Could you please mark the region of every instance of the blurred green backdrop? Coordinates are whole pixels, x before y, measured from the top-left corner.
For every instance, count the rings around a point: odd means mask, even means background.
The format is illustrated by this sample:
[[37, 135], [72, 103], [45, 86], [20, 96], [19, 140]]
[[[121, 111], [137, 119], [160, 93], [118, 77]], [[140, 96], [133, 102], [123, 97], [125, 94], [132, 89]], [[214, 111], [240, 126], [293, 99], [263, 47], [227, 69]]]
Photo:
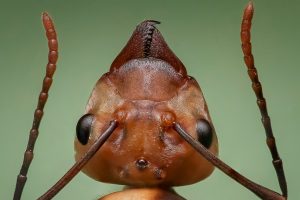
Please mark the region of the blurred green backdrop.
[[[1, 163], [0, 168], [0, 199], [12, 199], [16, 177], [20, 167], [26, 145], [33, 114], [44, 73], [47, 56], [47, 45], [40, 19], [41, 12], [47, 11], [52, 15], [58, 32], [60, 53], [55, 79], [45, 111], [44, 119], [40, 128], [40, 135], [35, 148], [35, 156], [29, 172], [29, 178], [22, 198], [28, 200], [35, 199], [49, 188], [73, 163], [73, 140], [77, 121], [82, 114], [90, 92], [98, 78], [107, 71], [112, 61], [126, 43], [136, 25], [145, 19], [154, 19], [162, 22], [159, 28], [169, 45], [186, 66], [189, 73], [198, 80], [206, 97], [219, 139], [220, 147], [220, 157], [229, 164], [250, 178], [266, 186], [279, 191], [269, 152], [265, 145], [265, 138], [258, 111], [243, 62], [240, 46], [239, 32], [242, 12], [247, 0], [230, 0], [226, 1], [204, 0], [176, 1], [172, 0], [158, 1], [133, 0], [87, 1], [32, 0], [22, 1], [1, 1], [0, 12], [0, 89], [1, 93], [0, 104], [1, 137], [0, 142]], [[297, 133], [300, 109], [299, 79], [300, 71], [299, 67], [300, 1], [296, 0], [282, 1], [256, 1], [254, 3], [256, 9], [252, 34], [253, 44], [256, 63], [267, 100], [274, 131], [285, 167], [291, 199], [299, 199], [299, 149], [300, 134]], [[253, 194], [231, 180], [217, 169], [212, 176], [202, 182], [192, 185], [176, 188], [177, 191], [189, 200], [199, 199], [258, 199]], [[95, 182], [83, 174], [79, 174], [55, 199], [95, 199], [100, 196], [121, 189], [120, 186]]]

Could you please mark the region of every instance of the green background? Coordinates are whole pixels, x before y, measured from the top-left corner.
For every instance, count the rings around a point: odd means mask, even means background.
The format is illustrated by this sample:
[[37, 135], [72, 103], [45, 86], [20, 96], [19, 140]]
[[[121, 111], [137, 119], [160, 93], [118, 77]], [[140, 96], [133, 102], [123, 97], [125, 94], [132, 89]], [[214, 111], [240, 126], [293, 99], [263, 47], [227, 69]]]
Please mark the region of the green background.
[[[146, 19], [154, 19], [163, 22], [158, 27], [171, 48], [187, 67], [188, 72], [198, 80], [204, 92], [219, 139], [220, 147], [220, 158], [248, 177], [279, 192], [278, 186], [268, 150], [265, 144], [265, 138], [254, 96], [242, 57], [239, 34], [242, 11], [248, 0], [164, 1], [124, 1], [120, 0], [102, 1], [69, 1], [47, 0], [6, 1], [0, 0], [0, 7], [0, 116], [1, 128], [0, 151], [1, 162], [0, 169], [0, 199], [12, 199], [16, 177], [20, 167], [26, 145], [33, 114], [44, 73], [47, 56], [47, 44], [41, 24], [40, 16], [43, 11], [48, 11], [54, 19], [59, 39], [59, 60], [54, 82], [44, 116], [35, 150], [35, 156], [29, 172], [29, 179], [25, 188], [23, 200], [35, 199], [55, 183], [73, 163], [73, 140], [77, 121], [82, 114], [92, 88], [99, 77], [108, 70], [112, 61], [126, 43], [137, 24]], [[266, 98], [279, 150], [284, 163], [291, 199], [299, 199], [299, 149], [300, 136], [298, 130], [300, 107], [299, 81], [300, 69], [300, 38], [300, 0], [280, 1], [256, 1], [254, 3], [256, 9], [252, 34], [255, 59]], [[254, 195], [216, 169], [212, 176], [203, 182], [175, 189], [189, 200], [204, 199], [258, 199]], [[95, 182], [83, 174], [79, 174], [55, 199], [95, 199], [100, 196], [121, 189], [121, 186]]]

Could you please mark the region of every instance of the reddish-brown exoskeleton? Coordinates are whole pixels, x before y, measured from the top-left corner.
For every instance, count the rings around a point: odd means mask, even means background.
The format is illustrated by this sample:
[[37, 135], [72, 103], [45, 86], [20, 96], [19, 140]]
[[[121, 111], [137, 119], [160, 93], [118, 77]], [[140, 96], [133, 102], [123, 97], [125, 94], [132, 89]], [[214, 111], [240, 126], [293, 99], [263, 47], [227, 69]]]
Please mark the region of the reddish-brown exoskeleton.
[[[52, 188], [38, 199], [50, 199], [59, 191], [81, 170], [93, 179], [105, 182], [127, 185], [127, 189], [99, 198], [103, 200], [138, 199], [156, 200], [163, 199], [184, 200], [170, 187], [195, 183], [209, 176], [212, 172], [215, 166], [253, 192], [262, 199], [287, 199], [287, 188], [281, 160], [278, 154], [264, 98], [251, 51], [250, 35], [251, 21], [253, 13], [253, 6], [250, 2], [244, 12], [241, 30], [242, 49], [253, 89], [257, 97], [257, 103], [261, 112], [263, 125], [266, 131], [268, 145], [272, 154], [274, 165], [282, 192], [282, 195], [257, 184], [244, 177], [217, 158], [218, 150], [218, 141], [208, 110], [204, 97], [196, 80], [187, 75], [185, 67], [169, 48], [155, 26], [159, 22], [151, 20], [147, 20], [138, 25], [128, 43], [113, 62], [109, 72], [103, 75], [96, 84], [89, 99], [85, 114], [79, 120], [76, 128], [77, 136], [75, 140], [76, 163]], [[47, 66], [47, 72], [39, 98], [38, 106], [35, 112], [33, 125], [22, 168], [18, 177], [14, 199], [20, 199], [25, 182], [28, 168], [32, 159], [34, 144], [38, 134], [38, 129], [56, 66], [57, 54], [57, 44], [56, 33], [51, 19], [47, 14], [43, 14], [43, 21], [49, 43], [49, 62]]]

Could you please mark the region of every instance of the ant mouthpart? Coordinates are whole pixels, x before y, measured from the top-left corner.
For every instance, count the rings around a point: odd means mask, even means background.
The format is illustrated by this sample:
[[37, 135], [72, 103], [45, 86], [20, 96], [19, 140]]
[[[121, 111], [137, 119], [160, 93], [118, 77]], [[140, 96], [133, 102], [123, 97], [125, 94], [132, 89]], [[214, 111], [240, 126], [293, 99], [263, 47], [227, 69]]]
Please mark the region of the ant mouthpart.
[[147, 160], [143, 158], [141, 158], [137, 160], [136, 163], [136, 167], [140, 170], [142, 170], [148, 167], [148, 163], [149, 164]]

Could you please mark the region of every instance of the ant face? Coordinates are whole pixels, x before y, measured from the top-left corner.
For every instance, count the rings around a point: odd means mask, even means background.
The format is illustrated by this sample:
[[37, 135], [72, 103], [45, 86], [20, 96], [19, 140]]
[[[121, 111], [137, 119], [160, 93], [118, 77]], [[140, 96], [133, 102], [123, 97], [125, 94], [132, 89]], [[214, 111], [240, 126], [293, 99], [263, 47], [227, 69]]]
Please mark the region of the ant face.
[[[179, 122], [188, 130], [192, 137], [199, 141], [214, 154], [218, 154], [217, 139], [200, 87], [194, 79], [186, 75], [186, 70], [180, 61], [169, 49], [162, 37], [154, 26], [152, 21], [145, 21], [139, 25], [127, 45], [113, 63], [110, 72], [101, 77], [93, 90], [86, 109], [86, 114], [79, 121], [77, 127], [77, 134], [78, 138], [75, 142], [76, 156], [77, 161], [84, 154], [106, 128], [107, 124], [113, 119], [118, 120], [118, 127], [103, 146], [86, 166], [83, 170], [86, 174], [99, 181], [135, 186], [182, 185], [194, 183], [205, 178], [210, 175], [214, 167], [179, 136], [173, 128], [174, 122]], [[162, 55], [159, 49], [155, 51], [149, 45], [149, 40], [159, 43], [153, 46], [166, 48]], [[141, 44], [142, 54], [138, 51], [136, 46], [131, 43]], [[141, 38], [146, 41], [136, 42]], [[136, 48], [131, 49], [132, 45]]]
[[[135, 66], [128, 67], [133, 63], [125, 64], [123, 69], [103, 77], [98, 82], [90, 98], [87, 108], [87, 114], [79, 120], [77, 133], [81, 133], [75, 143], [76, 159], [80, 158], [84, 153], [95, 141], [104, 130], [111, 119], [116, 119], [119, 125], [112, 135], [94, 157], [83, 170], [88, 175], [100, 181], [138, 186], [149, 185], [181, 185], [193, 183], [203, 179], [212, 172], [213, 166], [180, 137], [172, 127], [174, 121], [180, 121], [193, 137], [198, 140], [212, 152], [217, 155], [217, 138], [209, 117], [204, 99], [198, 85], [194, 79], [177, 77], [179, 80], [174, 80], [173, 76], [169, 76], [172, 67], [166, 63], [156, 60], [149, 61], [141, 60], [134, 60]], [[142, 84], [152, 84], [163, 79], [167, 85], [151, 87], [147, 90], [138, 90]], [[157, 66], [157, 61], [165, 67], [153, 72], [150, 65]], [[126, 88], [128, 88], [127, 92], [136, 91], [130, 96], [126, 96]], [[148, 67], [150, 73], [143, 69]], [[116, 82], [114, 77], [119, 77]], [[147, 98], [148, 95], [154, 99]], [[142, 77], [140, 73], [145, 73]], [[160, 75], [152, 75], [156, 73]]]

